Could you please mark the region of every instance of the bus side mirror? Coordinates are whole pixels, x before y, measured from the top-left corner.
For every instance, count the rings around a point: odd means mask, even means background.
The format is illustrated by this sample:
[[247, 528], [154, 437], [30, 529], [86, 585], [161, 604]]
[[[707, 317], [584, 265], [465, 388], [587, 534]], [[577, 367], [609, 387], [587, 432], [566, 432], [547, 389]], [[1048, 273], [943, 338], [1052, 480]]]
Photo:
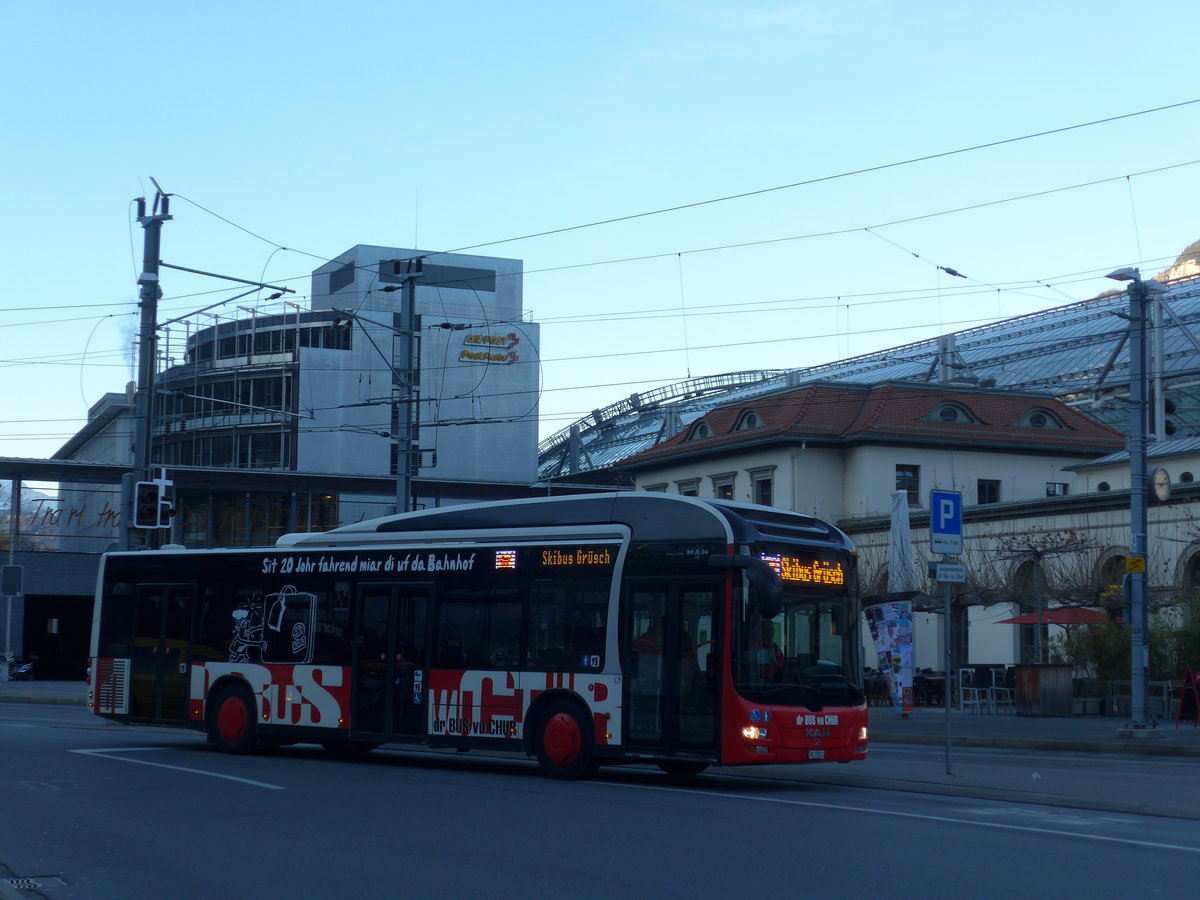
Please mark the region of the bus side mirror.
[[730, 568], [742, 570], [746, 575], [755, 593], [756, 603], [759, 614], [765, 619], [774, 619], [782, 609], [782, 581], [775, 569], [762, 559], [744, 554], [713, 554], [708, 557], [709, 566], [717, 568]]

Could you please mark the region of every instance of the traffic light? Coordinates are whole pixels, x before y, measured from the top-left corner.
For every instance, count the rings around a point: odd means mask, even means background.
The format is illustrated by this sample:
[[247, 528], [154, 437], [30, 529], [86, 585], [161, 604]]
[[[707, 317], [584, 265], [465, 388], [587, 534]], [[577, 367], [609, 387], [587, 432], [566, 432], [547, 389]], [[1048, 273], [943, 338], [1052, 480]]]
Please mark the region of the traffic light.
[[160, 527], [160, 514], [161, 484], [151, 481], [140, 481], [135, 484], [134, 507], [134, 527], [144, 529], [156, 529]]
[[176, 512], [174, 501], [174, 489], [173, 482], [158, 482], [160, 489], [158, 502], [158, 527], [163, 528], [169, 528], [171, 524], [171, 519], [175, 516]]

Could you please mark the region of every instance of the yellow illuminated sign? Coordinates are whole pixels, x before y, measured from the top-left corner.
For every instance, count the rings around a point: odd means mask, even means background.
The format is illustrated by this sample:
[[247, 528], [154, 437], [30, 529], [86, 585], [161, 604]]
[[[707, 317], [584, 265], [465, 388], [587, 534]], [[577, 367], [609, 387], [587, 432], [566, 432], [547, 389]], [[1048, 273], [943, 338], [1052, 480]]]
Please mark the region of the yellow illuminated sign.
[[845, 574], [841, 562], [829, 562], [813, 559], [802, 559], [784, 556], [763, 556], [764, 560], [774, 568], [784, 582], [793, 582], [839, 586], [845, 585]]
[[612, 554], [609, 548], [586, 548], [562, 549], [556, 548], [543, 550], [541, 554], [541, 565], [547, 567], [580, 566], [607, 566], [612, 564]]

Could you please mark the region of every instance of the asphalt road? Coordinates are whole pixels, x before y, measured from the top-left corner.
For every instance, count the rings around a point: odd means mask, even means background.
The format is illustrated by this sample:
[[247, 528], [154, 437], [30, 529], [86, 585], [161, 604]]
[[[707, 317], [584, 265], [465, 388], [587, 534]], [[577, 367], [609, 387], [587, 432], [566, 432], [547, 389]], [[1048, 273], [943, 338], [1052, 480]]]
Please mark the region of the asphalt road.
[[[386, 749], [354, 762], [335, 760], [316, 747], [291, 747], [274, 755], [235, 757], [214, 752], [197, 734], [112, 725], [71, 708], [0, 704], [0, 896], [91, 900], [157, 898], [490, 897], [723, 897], [771, 894], [953, 898], [969, 897], [1191, 895], [1200, 861], [1200, 821], [825, 783], [776, 769], [710, 774], [682, 786], [647, 768], [606, 769], [593, 781], [565, 783], [544, 779], [531, 761]], [[1016, 780], [1033, 763], [1045, 778], [1059, 778], [1088, 760], [1000, 760], [972, 751], [971, 765], [996, 768]], [[884, 748], [871, 764], [894, 770], [939, 763], [934, 749]], [[1190, 771], [1139, 775], [1176, 781], [1176, 791], [1195, 790]], [[1117, 778], [1120, 769], [1095, 774]]]

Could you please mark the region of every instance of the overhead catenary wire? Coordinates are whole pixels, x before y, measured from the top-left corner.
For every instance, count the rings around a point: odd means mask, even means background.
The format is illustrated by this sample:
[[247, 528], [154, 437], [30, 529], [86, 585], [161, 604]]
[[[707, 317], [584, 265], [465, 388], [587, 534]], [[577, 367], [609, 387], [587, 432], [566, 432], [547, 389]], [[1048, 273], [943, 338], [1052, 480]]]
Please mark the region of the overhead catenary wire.
[[[638, 219], [693, 208], [736, 200], [910, 165], [1073, 131], [1180, 108], [1200, 103], [1200, 97], [1184, 101], [1031, 133], [871, 166], [760, 189], [712, 198], [543, 231], [532, 234], [488, 241], [429, 253], [457, 253], [524, 240]], [[330, 263], [333, 259], [305, 251], [295, 250], [265, 237], [205, 207], [183, 195], [175, 194], [179, 198], [255, 238], [278, 248], [300, 253]], [[305, 274], [291, 279], [278, 279], [283, 282], [309, 277]]]
[[[989, 143], [976, 145], [936, 154], [932, 154], [928, 156], [915, 158], [908, 160], [903, 160], [895, 162], [853, 171], [805, 181], [794, 182], [790, 184], [754, 191], [714, 198], [684, 205], [676, 207], [665, 208], [661, 210], [653, 210], [622, 218], [640, 218], [645, 216], [674, 211], [680, 209], [737, 199], [762, 193], [790, 188], [832, 179], [842, 177], [848, 177], [855, 174], [860, 174], [867, 171], [877, 171], [881, 169], [890, 168], [897, 166], [912, 164], [910, 163], [934, 159], [944, 156], [967, 152], [971, 150], [976, 150], [1011, 142], [1033, 138], [1097, 124], [1115, 121], [1139, 115], [1143, 115], [1154, 112], [1186, 106], [1190, 104], [1200, 102], [1200, 100], [1193, 100], [1166, 106], [1157, 107], [1153, 109], [1147, 110], [1101, 119], [1095, 120], [1091, 122], [1078, 124], [1022, 136]], [[266, 241], [267, 239], [245, 228], [218, 214], [214, 213], [210, 210], [204, 210], [227, 222], [231, 225], [244, 231], [257, 239]], [[519, 240], [523, 238], [509, 238], [502, 241], [485, 244], [480, 244], [440, 252], [460, 252], [484, 246], [489, 246], [500, 243], [507, 243], [514, 240]], [[571, 226], [568, 230], [576, 230], [580, 228], [591, 227], [592, 225], [607, 224], [611, 220], [605, 220], [604, 222], [590, 223], [586, 223], [582, 225]], [[327, 259], [316, 254], [305, 253], [305, 251], [293, 251], [299, 252], [317, 259]], [[1054, 289], [1053, 286], [1047, 285], [1044, 282], [1038, 281], [1039, 286]], [[676, 251], [676, 253], [689, 252], [708, 252], [704, 250], [699, 250], [695, 251]], [[272, 244], [280, 249], [288, 250], [292, 248]], [[199, 208], [204, 209], [190, 200], [186, 201], [192, 203]], [[1130, 176], [1122, 176], [1128, 180]], [[987, 321], [987, 319], [983, 319], [975, 321]], [[557, 233], [556, 231], [543, 233]], [[534, 270], [537, 271], [549, 271], [547, 270]], [[309, 277], [308, 275], [298, 277]], [[531, 272], [523, 274], [533, 274]], [[274, 242], [267, 241], [269, 244]], [[25, 323], [15, 323], [18, 324], [27, 324]]]

